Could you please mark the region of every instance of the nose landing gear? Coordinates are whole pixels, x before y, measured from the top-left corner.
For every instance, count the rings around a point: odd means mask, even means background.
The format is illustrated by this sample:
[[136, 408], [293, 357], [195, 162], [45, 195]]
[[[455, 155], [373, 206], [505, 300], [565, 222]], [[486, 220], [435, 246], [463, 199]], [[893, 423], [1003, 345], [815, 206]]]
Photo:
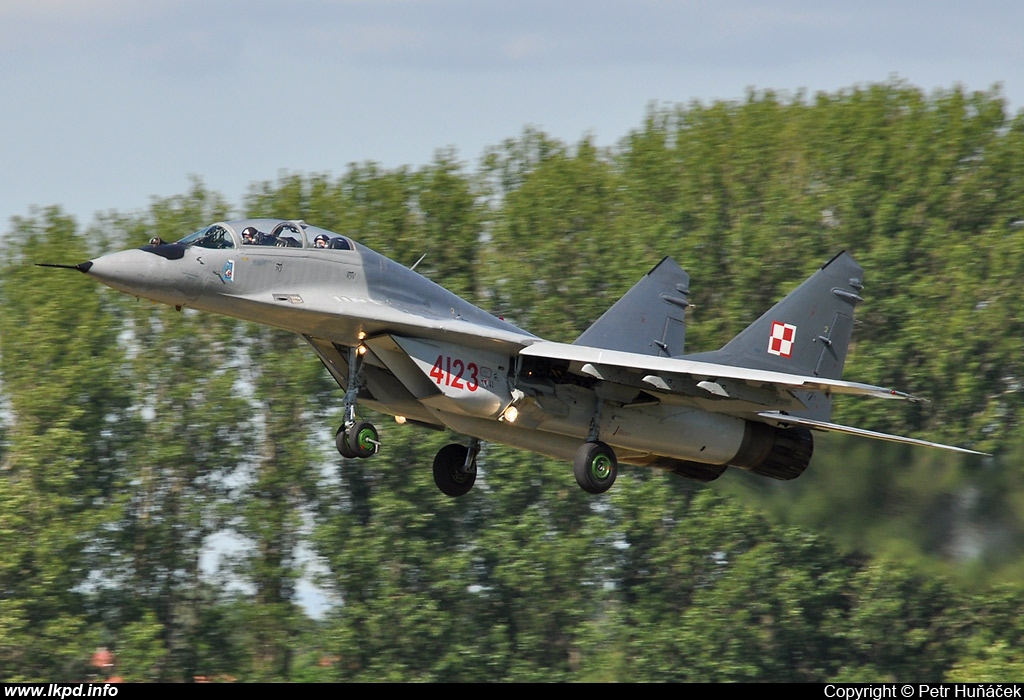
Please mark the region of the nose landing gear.
[[362, 355], [357, 347], [349, 348], [349, 356], [348, 360], [349, 372], [344, 409], [344, 422], [336, 432], [335, 443], [340, 454], [346, 458], [367, 458], [379, 452], [381, 444], [377, 430], [373, 424], [367, 421], [356, 421], [355, 409], [362, 378], [360, 373], [362, 362]]

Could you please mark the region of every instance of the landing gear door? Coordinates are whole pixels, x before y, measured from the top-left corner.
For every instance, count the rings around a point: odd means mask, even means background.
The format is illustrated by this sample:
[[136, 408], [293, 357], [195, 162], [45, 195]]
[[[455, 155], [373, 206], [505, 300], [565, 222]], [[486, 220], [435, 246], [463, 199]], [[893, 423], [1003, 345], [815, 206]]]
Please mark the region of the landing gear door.
[[440, 391], [440, 395], [422, 400], [440, 409], [480, 417], [497, 417], [512, 400], [508, 379], [510, 358], [506, 355], [444, 342], [393, 336], [394, 341], [412, 359], [416, 366]]

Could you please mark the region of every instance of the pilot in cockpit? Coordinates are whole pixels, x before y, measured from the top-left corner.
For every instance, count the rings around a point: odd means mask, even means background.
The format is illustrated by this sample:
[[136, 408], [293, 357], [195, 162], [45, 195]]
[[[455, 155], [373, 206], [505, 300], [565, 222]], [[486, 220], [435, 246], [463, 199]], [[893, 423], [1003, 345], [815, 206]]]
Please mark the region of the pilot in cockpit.
[[242, 236], [243, 244], [252, 245], [258, 244], [257, 243], [258, 230], [251, 226], [244, 229], [241, 234]]
[[314, 242], [314, 246], [317, 248], [328, 248], [328, 237], [324, 234], [320, 234], [315, 237]]

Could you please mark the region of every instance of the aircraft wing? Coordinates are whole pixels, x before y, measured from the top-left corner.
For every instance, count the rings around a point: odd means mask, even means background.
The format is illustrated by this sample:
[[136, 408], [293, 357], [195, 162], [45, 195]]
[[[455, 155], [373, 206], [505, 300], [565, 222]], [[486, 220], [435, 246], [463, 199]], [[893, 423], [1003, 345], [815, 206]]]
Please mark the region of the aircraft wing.
[[[743, 407], [734, 412], [722, 405], [722, 413], [734, 413], [777, 426], [793, 425], [828, 432], [837, 432], [888, 441], [944, 449], [967, 454], [988, 455], [983, 452], [934, 442], [862, 429], [788, 414], [782, 410], [794, 407], [792, 392], [815, 392], [918, 401], [924, 400], [890, 388], [834, 379], [792, 374], [677, 358], [663, 357], [542, 341], [525, 348], [520, 354], [529, 357], [569, 362], [570, 370], [580, 375], [622, 383], [624, 379], [634, 386], [642, 385], [656, 393], [700, 395], [721, 401], [734, 400]], [[749, 410], [752, 402], [772, 410]]]
[[889, 388], [842, 380], [793, 374], [676, 358], [662, 357], [582, 346], [543, 341], [530, 345], [519, 353], [524, 356], [566, 361], [579, 364], [579, 373], [592, 376], [600, 376], [602, 367], [627, 370], [641, 375], [640, 380], [652, 388], [671, 391], [672, 378], [689, 380], [712, 395], [729, 398], [729, 391], [719, 382], [728, 380], [741, 382], [755, 388], [766, 387], [788, 391], [814, 391], [829, 394], [846, 394], [915, 401], [923, 400], [906, 393]]

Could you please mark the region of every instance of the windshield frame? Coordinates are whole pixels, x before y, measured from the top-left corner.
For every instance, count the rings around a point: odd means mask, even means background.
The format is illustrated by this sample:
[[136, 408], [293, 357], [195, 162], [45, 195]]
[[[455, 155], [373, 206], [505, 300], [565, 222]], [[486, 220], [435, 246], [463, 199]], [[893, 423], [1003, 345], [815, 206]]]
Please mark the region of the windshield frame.
[[235, 249], [238, 245], [233, 231], [228, 227], [219, 223], [207, 226], [179, 240], [177, 244], [187, 247], [198, 247], [208, 249]]

